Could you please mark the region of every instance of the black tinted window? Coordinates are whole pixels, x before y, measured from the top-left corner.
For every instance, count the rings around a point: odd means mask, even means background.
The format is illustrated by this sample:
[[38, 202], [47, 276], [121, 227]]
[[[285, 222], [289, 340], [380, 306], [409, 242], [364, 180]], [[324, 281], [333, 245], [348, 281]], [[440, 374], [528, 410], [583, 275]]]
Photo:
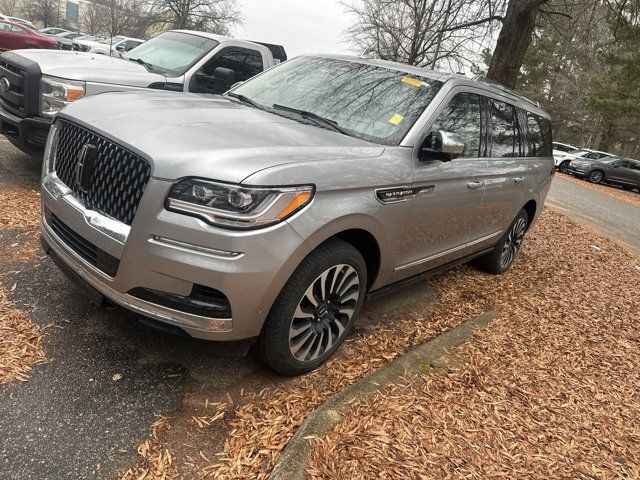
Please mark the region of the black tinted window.
[[461, 93], [454, 96], [435, 121], [425, 144], [426, 148], [438, 148], [434, 143], [438, 131], [441, 130], [456, 134], [465, 145], [463, 157], [478, 157], [480, 149], [481, 125], [480, 96], [469, 93]]
[[263, 69], [262, 55], [257, 51], [249, 49], [235, 47], [231, 47], [223, 50], [204, 67], [204, 72], [209, 75], [213, 75], [214, 70], [219, 67], [230, 69], [235, 72], [235, 81], [244, 81], [260, 73]]
[[[552, 156], [551, 131], [550, 122], [546, 119], [537, 115], [527, 112], [526, 113], [528, 131], [527, 136], [528, 151], [527, 156]], [[557, 146], [555, 147], [561, 150], [563, 150]]]
[[489, 100], [491, 114], [492, 132], [492, 144], [491, 157], [496, 157], [498, 158], [519, 156], [519, 139], [515, 109], [512, 105], [492, 99]]

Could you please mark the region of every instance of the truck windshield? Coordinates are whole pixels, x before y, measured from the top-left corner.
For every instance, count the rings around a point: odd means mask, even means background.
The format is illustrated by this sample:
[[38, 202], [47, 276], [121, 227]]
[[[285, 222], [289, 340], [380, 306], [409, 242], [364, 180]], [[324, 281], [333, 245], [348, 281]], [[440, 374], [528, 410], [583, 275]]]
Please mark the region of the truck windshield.
[[171, 77], [177, 77], [183, 74], [220, 43], [215, 40], [196, 35], [174, 32], [167, 32], [151, 39], [122, 56], [126, 59], [145, 62], [153, 72], [162, 74]]
[[[244, 83], [232, 91], [231, 96], [238, 96], [250, 100], [272, 112], [306, 122], [316, 116], [332, 122], [343, 131], [353, 136], [378, 143], [393, 145], [399, 144], [411, 127], [431, 101], [441, 86], [441, 82], [430, 78], [383, 67], [341, 59], [304, 56], [284, 63]], [[296, 109], [299, 114], [296, 119]]]

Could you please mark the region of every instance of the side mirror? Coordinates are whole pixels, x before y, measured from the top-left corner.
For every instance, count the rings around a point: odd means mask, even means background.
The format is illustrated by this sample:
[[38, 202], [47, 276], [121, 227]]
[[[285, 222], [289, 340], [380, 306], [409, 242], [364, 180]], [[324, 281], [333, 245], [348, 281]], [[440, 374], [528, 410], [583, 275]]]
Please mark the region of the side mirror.
[[125, 49], [125, 45], [121, 44], [121, 45], [116, 46], [116, 50], [119, 52], [123, 52], [127, 51]]
[[221, 80], [231, 87], [235, 82], [235, 72], [234, 70], [222, 67], [216, 67], [213, 73], [214, 78]]
[[464, 153], [465, 148], [465, 144], [456, 133], [440, 130], [437, 133], [433, 132], [428, 135], [420, 149], [420, 160], [432, 160], [449, 161], [459, 157]]
[[613, 168], [620, 168], [620, 164], [613, 164]]

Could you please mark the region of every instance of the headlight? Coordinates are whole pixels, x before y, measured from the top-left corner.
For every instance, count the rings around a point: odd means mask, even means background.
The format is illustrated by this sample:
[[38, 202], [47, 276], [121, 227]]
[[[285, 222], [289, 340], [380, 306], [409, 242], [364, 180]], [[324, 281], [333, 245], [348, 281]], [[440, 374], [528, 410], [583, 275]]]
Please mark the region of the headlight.
[[44, 157], [42, 175], [43, 179], [47, 175], [54, 169], [54, 165], [55, 157], [57, 151], [58, 139], [59, 135], [60, 121], [56, 120], [52, 125], [49, 131], [44, 153]]
[[292, 187], [247, 187], [191, 178], [180, 181], [172, 187], [167, 199], [166, 209], [198, 217], [213, 225], [227, 228], [246, 229], [268, 226], [282, 221], [310, 203], [314, 193], [314, 187], [309, 185]]
[[43, 116], [52, 117], [66, 105], [84, 96], [85, 94], [85, 82], [55, 78], [43, 75], [40, 86], [41, 100], [40, 111]]

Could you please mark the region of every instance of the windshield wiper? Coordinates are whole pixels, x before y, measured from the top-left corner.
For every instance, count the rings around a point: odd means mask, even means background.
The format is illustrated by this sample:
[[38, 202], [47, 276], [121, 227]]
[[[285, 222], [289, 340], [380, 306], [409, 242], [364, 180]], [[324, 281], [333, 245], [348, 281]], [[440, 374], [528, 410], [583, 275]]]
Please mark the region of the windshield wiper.
[[234, 93], [228, 93], [227, 96], [234, 98], [244, 103], [259, 109], [264, 109], [264, 106], [245, 96], [245, 95]]
[[150, 71], [153, 69], [153, 65], [150, 63], [146, 62], [140, 58], [127, 58], [128, 60], [133, 61], [142, 65], [148, 70]]
[[297, 114], [305, 118], [313, 121], [317, 124], [322, 124], [329, 127], [335, 131], [346, 135], [350, 135], [344, 128], [340, 127], [338, 123], [333, 120], [324, 117], [309, 111], [298, 109], [291, 107], [277, 104], [273, 104], [272, 107], [277, 110], [289, 111]]

